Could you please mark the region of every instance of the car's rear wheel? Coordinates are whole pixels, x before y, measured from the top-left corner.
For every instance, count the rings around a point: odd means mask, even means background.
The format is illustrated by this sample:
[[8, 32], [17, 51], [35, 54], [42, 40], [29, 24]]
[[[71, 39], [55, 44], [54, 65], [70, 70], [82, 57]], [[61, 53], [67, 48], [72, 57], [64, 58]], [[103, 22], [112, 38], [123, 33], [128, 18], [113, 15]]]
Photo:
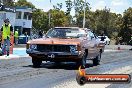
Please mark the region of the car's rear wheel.
[[42, 60], [38, 58], [34, 57], [32, 57], [32, 61], [34, 69], [35, 68], [39, 68], [42, 63]]
[[85, 52], [82, 57], [77, 63], [78, 66], [82, 66], [85, 67], [87, 58], [87, 53]]
[[95, 56], [97, 57], [93, 59], [93, 65], [96, 66], [100, 64], [101, 54], [100, 52], [98, 56]]

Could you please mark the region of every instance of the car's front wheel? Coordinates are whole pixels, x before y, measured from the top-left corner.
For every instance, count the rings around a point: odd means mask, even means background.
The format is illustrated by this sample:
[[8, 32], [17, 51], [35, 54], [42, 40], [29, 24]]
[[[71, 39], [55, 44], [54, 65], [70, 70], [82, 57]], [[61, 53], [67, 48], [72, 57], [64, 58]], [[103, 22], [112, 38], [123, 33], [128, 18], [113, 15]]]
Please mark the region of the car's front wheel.
[[38, 58], [34, 57], [32, 57], [32, 61], [34, 69], [35, 68], [39, 68], [42, 63], [42, 60]]
[[82, 57], [77, 63], [77, 65], [85, 67], [87, 58], [87, 53], [84, 53]]
[[93, 65], [96, 66], [100, 64], [101, 54], [100, 52], [98, 56], [95, 56], [97, 57], [93, 59]]

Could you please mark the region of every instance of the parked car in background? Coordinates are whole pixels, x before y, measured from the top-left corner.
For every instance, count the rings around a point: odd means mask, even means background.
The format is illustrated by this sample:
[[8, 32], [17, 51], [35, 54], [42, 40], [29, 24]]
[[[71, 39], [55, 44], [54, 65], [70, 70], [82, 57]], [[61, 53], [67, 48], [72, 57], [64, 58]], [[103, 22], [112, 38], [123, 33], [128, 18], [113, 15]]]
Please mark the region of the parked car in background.
[[104, 42], [100, 41], [101, 40], [97, 37], [96, 36], [97, 39], [95, 40], [99, 42], [98, 48], [99, 48], [101, 53], [103, 53], [105, 48], [105, 44], [106, 45]]
[[[110, 43], [110, 38], [109, 40], [108, 36], [98, 36], [99, 40], [107, 45], [111, 44]], [[104, 41], [101, 41], [101, 38], [104, 37]]]
[[77, 27], [56, 27], [54, 28], [49, 30], [45, 36], [44, 38], [36, 39], [31, 40], [27, 42], [27, 46], [26, 51], [32, 58], [33, 67], [40, 67], [43, 60], [44, 61], [48, 61], [57, 63], [60, 62], [76, 62], [80, 67], [80, 65], [84, 66], [86, 65], [86, 61], [87, 59], [92, 60], [94, 65], [98, 65], [99, 64], [101, 59], [100, 57], [101, 55], [100, 48], [98, 48], [99, 42], [96, 41], [97, 38], [96, 37], [93, 32], [89, 30], [88, 33], [84, 32], [86, 31]]

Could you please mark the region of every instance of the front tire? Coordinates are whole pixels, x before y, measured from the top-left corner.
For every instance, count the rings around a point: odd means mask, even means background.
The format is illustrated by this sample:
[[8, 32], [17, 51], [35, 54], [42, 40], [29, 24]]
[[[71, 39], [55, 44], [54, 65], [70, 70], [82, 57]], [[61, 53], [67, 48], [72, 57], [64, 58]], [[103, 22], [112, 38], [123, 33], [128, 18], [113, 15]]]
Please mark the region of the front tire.
[[80, 59], [77, 63], [78, 66], [81, 66], [85, 68], [86, 65], [87, 53], [85, 52], [82, 57], [81, 60]]
[[97, 57], [93, 59], [93, 65], [96, 66], [100, 64], [101, 54], [101, 53], [97, 56], [95, 56]]
[[40, 58], [32, 57], [32, 61], [34, 69], [35, 68], [39, 68], [42, 63], [42, 60], [38, 59]]

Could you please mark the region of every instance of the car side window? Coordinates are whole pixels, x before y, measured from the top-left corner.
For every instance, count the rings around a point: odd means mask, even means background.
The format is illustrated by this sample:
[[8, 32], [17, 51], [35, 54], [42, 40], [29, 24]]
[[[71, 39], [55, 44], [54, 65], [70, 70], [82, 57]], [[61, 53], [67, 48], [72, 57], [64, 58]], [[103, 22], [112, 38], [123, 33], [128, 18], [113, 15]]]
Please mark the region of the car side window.
[[95, 38], [97, 39], [98, 38], [96, 34], [94, 34]]
[[95, 39], [95, 35], [90, 31], [89, 31], [87, 36], [89, 40]]

